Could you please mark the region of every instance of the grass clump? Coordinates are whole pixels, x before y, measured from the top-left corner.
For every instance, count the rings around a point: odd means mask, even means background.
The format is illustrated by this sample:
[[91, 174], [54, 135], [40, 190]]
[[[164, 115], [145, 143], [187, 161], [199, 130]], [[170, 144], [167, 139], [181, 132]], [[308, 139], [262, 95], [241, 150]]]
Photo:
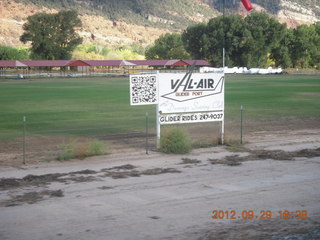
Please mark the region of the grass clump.
[[188, 153], [192, 150], [191, 140], [190, 139], [187, 134], [183, 129], [177, 128], [169, 128], [171, 129], [166, 129], [161, 133], [160, 142], [161, 147], [160, 150], [165, 153], [183, 154]]
[[83, 159], [87, 157], [94, 156], [102, 155], [107, 153], [106, 148], [106, 144], [103, 142], [98, 140], [94, 140], [87, 142], [79, 142], [75, 140], [68, 143], [65, 143], [61, 144], [60, 149], [61, 149], [59, 154], [57, 158], [58, 160], [63, 161], [73, 159]]
[[106, 144], [103, 142], [98, 140], [94, 140], [89, 143], [89, 147], [88, 152], [90, 156], [104, 155], [106, 152]]
[[73, 141], [68, 143], [63, 143], [59, 146], [60, 150], [58, 155], [57, 160], [62, 161], [69, 160], [75, 158], [74, 147], [75, 142]]

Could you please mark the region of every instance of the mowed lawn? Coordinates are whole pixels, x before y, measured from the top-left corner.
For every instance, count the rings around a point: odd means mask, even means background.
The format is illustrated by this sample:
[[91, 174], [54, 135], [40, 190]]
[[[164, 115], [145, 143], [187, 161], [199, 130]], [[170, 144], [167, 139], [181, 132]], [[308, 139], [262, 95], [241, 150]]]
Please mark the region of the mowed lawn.
[[228, 114], [232, 119], [235, 114], [239, 114], [240, 105], [243, 105], [246, 116], [249, 120], [269, 119], [288, 118], [320, 118], [320, 75], [317, 76], [313, 75], [226, 75], [226, 88], [225, 92], [226, 96], [226, 118], [228, 118]]
[[[22, 136], [23, 124], [22, 120], [25, 115], [28, 136], [37, 135], [88, 136], [94, 136], [144, 131], [145, 125], [145, 113], [149, 112], [149, 127], [154, 130], [155, 126], [155, 113], [156, 109], [155, 105], [143, 106], [130, 106], [129, 87], [129, 78], [78, 78], [31, 80], [0, 80], [0, 140], [14, 139]], [[306, 118], [320, 118], [320, 76], [280, 75], [226, 75], [226, 121], [236, 119], [239, 114], [240, 105], [244, 106], [246, 118], [252, 120], [285, 118], [283, 117]]]

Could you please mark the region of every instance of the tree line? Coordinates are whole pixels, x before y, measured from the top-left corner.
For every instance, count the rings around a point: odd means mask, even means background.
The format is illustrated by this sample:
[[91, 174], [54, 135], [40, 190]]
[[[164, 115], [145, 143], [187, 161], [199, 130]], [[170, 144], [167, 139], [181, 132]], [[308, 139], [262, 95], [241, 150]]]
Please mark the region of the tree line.
[[[144, 55], [148, 59], [204, 59], [217, 67], [222, 66], [222, 49], [225, 48], [225, 60], [226, 66], [266, 67], [272, 65], [285, 68], [294, 67], [316, 67], [320, 68], [320, 22], [310, 25], [301, 25], [294, 29], [287, 28], [286, 24], [282, 24], [265, 13], [253, 13], [245, 17], [234, 14], [213, 18], [207, 23], [201, 23], [189, 26], [182, 34], [174, 33], [168, 33], [157, 39], [153, 45], [147, 48]], [[23, 26], [24, 32], [19, 39], [23, 42], [31, 42], [30, 55], [31, 59], [55, 60], [70, 59], [74, 50], [82, 43], [82, 39], [75, 30], [81, 28], [81, 22], [76, 11], [61, 11], [55, 14], [39, 13], [28, 17], [27, 21]], [[0, 59], [7, 60], [26, 59], [29, 53], [27, 49], [16, 49], [8, 47], [0, 46]]]
[[[320, 68], [320, 22], [310, 25], [301, 25], [294, 29], [287, 28], [286, 24], [279, 23], [275, 18], [271, 17], [265, 13], [253, 13], [245, 17], [234, 14], [213, 18], [207, 23], [201, 23], [190, 26], [181, 34], [176, 33], [163, 35], [155, 41], [154, 45], [148, 48], [146, 52], [146, 58], [151, 59], [159, 59], [164, 58], [169, 59], [185, 57], [189, 55], [194, 59], [203, 59], [207, 60], [214, 66], [222, 66], [222, 49], [225, 48], [225, 61], [227, 66], [267, 67], [271, 65], [284, 67], [282, 68], [297, 67], [307, 68], [310, 67], [316, 67]], [[177, 52], [177, 54], [172, 53]]]

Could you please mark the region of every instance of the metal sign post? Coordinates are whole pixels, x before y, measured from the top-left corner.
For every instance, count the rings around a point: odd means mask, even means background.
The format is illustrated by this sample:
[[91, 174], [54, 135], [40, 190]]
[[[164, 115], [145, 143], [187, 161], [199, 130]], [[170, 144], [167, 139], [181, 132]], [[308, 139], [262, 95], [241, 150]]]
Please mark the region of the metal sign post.
[[242, 145], [243, 141], [243, 107], [241, 104], [240, 113], [240, 142]]
[[161, 132], [160, 119], [159, 104], [157, 104], [156, 107], [156, 138], [157, 136], [156, 143], [156, 148], [159, 149], [160, 149], [160, 138]]
[[148, 112], [146, 112], [146, 154], [148, 154]]
[[27, 117], [23, 116], [23, 164], [26, 164], [26, 118]]

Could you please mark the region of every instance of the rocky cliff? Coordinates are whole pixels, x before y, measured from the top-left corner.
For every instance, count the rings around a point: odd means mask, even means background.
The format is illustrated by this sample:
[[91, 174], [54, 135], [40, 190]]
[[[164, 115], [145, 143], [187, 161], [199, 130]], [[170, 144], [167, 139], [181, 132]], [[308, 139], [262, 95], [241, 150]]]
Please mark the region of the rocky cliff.
[[[84, 38], [84, 42], [93, 42], [94, 44], [111, 46], [128, 45], [135, 43], [146, 47], [161, 35], [167, 32], [180, 32], [190, 24], [207, 21], [211, 18], [221, 14], [221, 7], [213, 5], [215, 1], [205, 0], [171, 1], [173, 0], [159, 1], [136, 0], [134, 5], [127, 4], [118, 9], [120, 14], [116, 14], [117, 5], [107, 5], [112, 0], [106, 1], [102, 5], [96, 0], [68, 0], [69, 3], [75, 1], [75, 6], [83, 23], [83, 27], [79, 31], [80, 35]], [[52, 5], [41, 4], [43, 0], [32, 1], [16, 0], [2, 0], [0, 3], [0, 45], [15, 46], [20, 46], [24, 45], [19, 41], [19, 36], [23, 33], [22, 26], [28, 16], [40, 12], [55, 13], [64, 7], [59, 5]], [[281, 22], [286, 22], [289, 27], [295, 27], [300, 24], [311, 24], [320, 20], [320, 2], [314, 0], [302, 1], [309, 4], [303, 4], [298, 0], [279, 0], [278, 11], [272, 14]], [[252, 1], [254, 7], [254, 11], [262, 11], [271, 12], [265, 7], [260, 5], [258, 1]], [[241, 4], [231, 11], [244, 15], [248, 14]], [[108, 10], [108, 6], [113, 9], [112, 14]], [[117, 0], [119, 4], [123, 0]], [[175, 5], [169, 5], [172, 1]]]

